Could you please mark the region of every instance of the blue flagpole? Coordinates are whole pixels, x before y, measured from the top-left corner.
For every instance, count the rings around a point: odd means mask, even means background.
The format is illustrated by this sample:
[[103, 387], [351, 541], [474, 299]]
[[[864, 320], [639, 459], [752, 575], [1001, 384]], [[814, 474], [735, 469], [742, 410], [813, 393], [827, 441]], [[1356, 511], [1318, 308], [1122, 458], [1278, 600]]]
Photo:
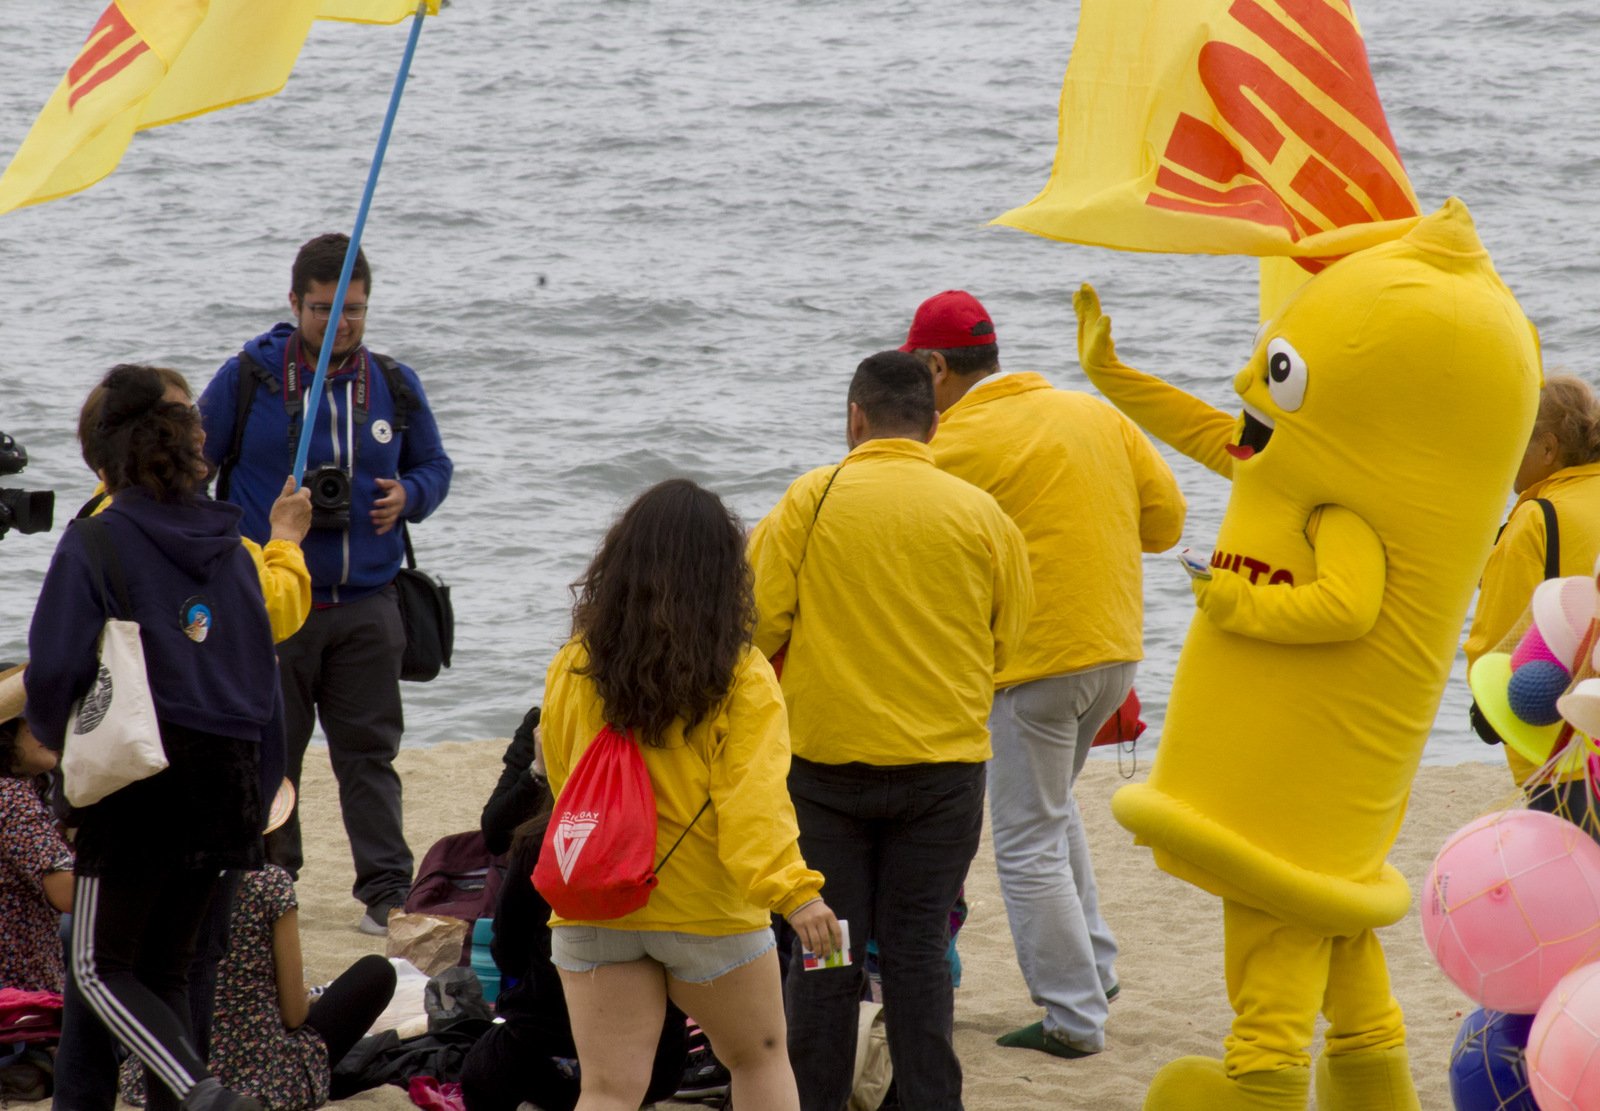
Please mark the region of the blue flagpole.
[[427, 10], [427, 0], [420, 0], [413, 20], [403, 58], [395, 82], [339, 278], [330, 312], [329, 325], [320, 348], [314, 377], [306, 393], [304, 421], [293, 467], [293, 476], [297, 485], [301, 481], [307, 462], [315, 416], [324, 386], [332, 349], [342, 315], [345, 301], [364, 227], [375, 191], [380, 171]]

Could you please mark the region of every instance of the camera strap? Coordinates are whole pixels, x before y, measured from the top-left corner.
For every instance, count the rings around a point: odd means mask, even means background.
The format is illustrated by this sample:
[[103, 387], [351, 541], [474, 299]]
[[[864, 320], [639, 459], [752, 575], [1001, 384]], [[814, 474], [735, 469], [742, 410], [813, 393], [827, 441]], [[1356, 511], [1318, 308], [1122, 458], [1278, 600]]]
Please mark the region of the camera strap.
[[[236, 410], [229, 448], [219, 464], [216, 491], [218, 500], [227, 500], [231, 474], [240, 459], [247, 420], [259, 386], [271, 394], [280, 393], [280, 383], [244, 349], [237, 355]], [[410, 414], [418, 405], [416, 395], [405, 383], [398, 364], [392, 357], [363, 348], [362, 353], [378, 364], [390, 393], [393, 405], [393, 431], [402, 436], [408, 427]], [[286, 347], [281, 391], [288, 420], [288, 442], [290, 459], [297, 449], [304, 405], [301, 384], [301, 366], [290, 352], [299, 345], [296, 336]], [[364, 422], [370, 389], [369, 365], [364, 360], [356, 404], [358, 421]], [[355, 447], [351, 444], [352, 474]]]

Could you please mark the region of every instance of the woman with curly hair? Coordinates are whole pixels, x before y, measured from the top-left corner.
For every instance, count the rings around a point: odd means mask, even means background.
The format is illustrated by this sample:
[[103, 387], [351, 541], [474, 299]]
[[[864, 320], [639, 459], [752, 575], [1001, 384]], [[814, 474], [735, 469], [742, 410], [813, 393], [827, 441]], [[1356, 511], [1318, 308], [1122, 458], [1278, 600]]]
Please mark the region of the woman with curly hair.
[[784, 915], [809, 949], [824, 955], [840, 945], [839, 924], [820, 896], [823, 878], [800, 857], [796, 816], [786, 788], [789, 748], [785, 707], [772, 667], [752, 645], [754, 603], [742, 527], [716, 496], [686, 479], [663, 481], [640, 496], [613, 525], [575, 591], [573, 635], [548, 668], [541, 725], [551, 788], [558, 794], [584, 751], [608, 723], [636, 740], [652, 782], [657, 809], [657, 861], [682, 838], [645, 906], [621, 918], [586, 923], [552, 916], [552, 961], [560, 972], [583, 1078], [578, 1111], [635, 1110], [646, 1091], [668, 999], [697, 1020], [731, 1074], [735, 1105], [781, 1111], [800, 1107], [786, 1049], [786, 1030], [770, 912]]
[[[186, 995], [187, 976], [202, 918], [222, 869], [257, 868], [263, 861], [263, 799], [258, 777], [259, 750], [274, 715], [278, 683], [272, 635], [255, 566], [239, 540], [237, 508], [211, 500], [203, 491], [208, 474], [199, 415], [151, 366], [118, 365], [100, 382], [98, 417], [79, 423], [83, 459], [99, 474], [114, 501], [93, 522], [75, 521], [63, 535], [45, 578], [31, 626], [27, 721], [43, 745], [61, 749], [72, 705], [89, 689], [98, 669], [97, 639], [107, 615], [139, 623], [151, 695], [169, 767], [78, 811], [71, 961], [78, 984], [94, 1013], [144, 1063], [155, 1110], [260, 1109], [259, 1102], [222, 1088], [193, 1048]], [[125, 597], [101, 589], [116, 576], [92, 550], [88, 530], [98, 527], [126, 585]]]

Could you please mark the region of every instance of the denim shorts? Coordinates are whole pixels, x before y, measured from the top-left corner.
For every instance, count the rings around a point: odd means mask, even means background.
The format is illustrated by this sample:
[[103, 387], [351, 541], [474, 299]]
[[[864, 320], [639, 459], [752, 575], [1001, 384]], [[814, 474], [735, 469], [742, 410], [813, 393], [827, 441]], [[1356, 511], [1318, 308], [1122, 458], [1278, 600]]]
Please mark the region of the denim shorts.
[[552, 961], [559, 970], [576, 973], [588, 972], [602, 966], [632, 962], [648, 958], [662, 965], [673, 978], [690, 983], [707, 983], [765, 955], [777, 947], [771, 927], [725, 936], [709, 936], [671, 931], [642, 931], [593, 926], [557, 925], [552, 930]]

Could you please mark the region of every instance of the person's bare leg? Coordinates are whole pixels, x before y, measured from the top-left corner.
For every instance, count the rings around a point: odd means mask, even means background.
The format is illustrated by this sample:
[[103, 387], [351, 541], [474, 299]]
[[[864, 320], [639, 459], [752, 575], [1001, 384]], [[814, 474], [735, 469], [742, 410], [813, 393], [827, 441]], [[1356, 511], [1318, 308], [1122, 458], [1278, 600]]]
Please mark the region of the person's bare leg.
[[731, 1073], [731, 1094], [734, 1107], [762, 1109], [766, 1111], [799, 1111], [798, 1094], [787, 1051], [787, 1035], [776, 952], [770, 951], [759, 958], [707, 983], [689, 983], [668, 977], [666, 990], [674, 1003], [698, 1022], [710, 1039], [713, 1052]]
[[638, 1111], [647, 1090], [665, 1013], [667, 976], [659, 964], [648, 959], [600, 967], [591, 972], [575, 973], [559, 969], [579, 1058], [581, 1089], [576, 1111]]

